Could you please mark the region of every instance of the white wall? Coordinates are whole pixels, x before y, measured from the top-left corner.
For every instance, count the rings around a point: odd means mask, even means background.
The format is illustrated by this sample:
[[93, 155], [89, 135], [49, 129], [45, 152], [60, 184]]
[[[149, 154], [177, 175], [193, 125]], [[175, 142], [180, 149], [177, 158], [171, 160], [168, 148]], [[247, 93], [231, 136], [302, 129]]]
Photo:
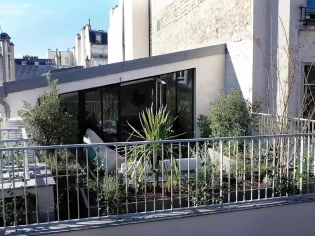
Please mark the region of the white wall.
[[110, 11], [109, 41], [109, 63], [119, 62], [125, 60], [130, 60], [142, 58], [149, 56], [149, 4], [148, 0], [120, 0], [118, 7]]
[[243, 95], [246, 100], [252, 101], [252, 92], [253, 81], [252, 77], [253, 69], [253, 39], [245, 39], [243, 40], [233, 42], [231, 41], [227, 43], [228, 53], [226, 56], [226, 78], [225, 91], [230, 92], [234, 88], [241, 89]]
[[118, 7], [115, 8], [110, 10], [109, 17], [109, 21], [110, 23], [108, 31], [108, 61], [109, 63], [113, 63], [123, 61], [123, 23], [122, 25], [123, 19], [123, 5], [122, 0], [119, 0]]
[[[212, 56], [186, 61], [138, 70], [130, 71], [123, 73], [90, 79], [87, 81], [78, 81], [59, 85], [59, 92], [64, 93], [91, 88], [102, 86], [115, 83], [131, 81], [132, 80], [178, 71], [187, 69], [196, 68], [196, 80], [195, 117], [197, 117], [202, 114], [207, 114], [209, 109], [209, 103], [219, 95], [219, 91], [224, 89], [225, 83], [225, 54]], [[47, 88], [41, 88], [8, 94], [5, 100], [10, 106], [11, 110], [11, 117], [18, 117], [17, 112], [23, 108], [23, 102], [21, 98], [33, 105], [37, 103], [37, 99]], [[197, 127], [196, 122], [195, 123], [195, 127]]]
[[125, 12], [124, 10], [125, 16], [125, 44], [126, 60], [130, 60], [147, 57], [149, 56], [149, 5], [147, 0], [129, 0], [125, 2]]
[[[299, 38], [301, 23], [299, 22], [300, 16], [300, 12], [299, 8], [301, 5], [305, 5], [305, 0], [279, 0], [279, 7], [278, 12], [279, 16], [278, 27], [278, 60], [279, 62], [277, 90], [278, 114], [283, 115], [281, 114], [292, 116], [299, 114], [301, 107], [301, 78], [302, 73], [299, 47]], [[287, 100], [289, 94], [288, 108], [286, 109], [283, 101]], [[291, 56], [288, 58], [288, 51], [291, 51]], [[288, 85], [290, 81], [292, 82], [292, 86]], [[294, 62], [294, 66], [292, 66], [292, 62]]]

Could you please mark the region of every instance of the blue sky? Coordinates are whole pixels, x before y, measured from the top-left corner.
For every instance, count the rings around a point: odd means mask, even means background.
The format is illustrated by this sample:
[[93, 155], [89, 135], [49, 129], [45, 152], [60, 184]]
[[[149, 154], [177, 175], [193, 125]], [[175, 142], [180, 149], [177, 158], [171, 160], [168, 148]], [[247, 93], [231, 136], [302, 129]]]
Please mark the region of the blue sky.
[[109, 10], [118, 4], [118, 0], [30, 0], [0, 0], [0, 23], [2, 30], [10, 35], [11, 39], [15, 45], [15, 57], [18, 58], [26, 54], [37, 56], [41, 58], [46, 58], [46, 52], [48, 48], [62, 50], [66, 50], [73, 47], [75, 42], [75, 36], [90, 18], [92, 28], [107, 30], [109, 23]]

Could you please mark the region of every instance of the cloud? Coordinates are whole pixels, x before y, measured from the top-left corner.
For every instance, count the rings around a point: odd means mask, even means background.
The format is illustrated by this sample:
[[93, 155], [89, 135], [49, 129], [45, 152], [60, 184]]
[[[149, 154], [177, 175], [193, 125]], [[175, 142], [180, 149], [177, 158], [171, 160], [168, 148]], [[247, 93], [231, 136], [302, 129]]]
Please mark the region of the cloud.
[[0, 4], [0, 15], [3, 16], [15, 16], [24, 14], [31, 5], [29, 4], [18, 4], [10, 3], [6, 3], [4, 4]]

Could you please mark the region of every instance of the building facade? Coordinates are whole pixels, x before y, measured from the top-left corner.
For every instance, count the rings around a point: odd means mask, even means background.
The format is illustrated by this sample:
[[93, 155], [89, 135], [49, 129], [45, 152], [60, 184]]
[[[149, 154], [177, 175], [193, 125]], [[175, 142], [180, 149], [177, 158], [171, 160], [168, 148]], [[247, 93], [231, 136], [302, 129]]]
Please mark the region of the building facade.
[[108, 32], [101, 30], [92, 30], [90, 23], [84, 26], [81, 30], [79, 34], [76, 35], [75, 40], [75, 47], [73, 48], [74, 56], [74, 64], [78, 66], [90, 67], [104, 65], [108, 64]]
[[[151, 0], [143, 8], [135, 6], [133, 2], [120, 0], [118, 6], [110, 12], [110, 29], [109, 41], [117, 42], [109, 45], [109, 62], [128, 60], [126, 52], [131, 51], [143, 50], [150, 53], [141, 56], [155, 56], [224, 43], [227, 45], [226, 72], [226, 91], [235, 88], [240, 88], [245, 98], [251, 101], [258, 99], [263, 101], [262, 106], [263, 112], [274, 113], [281, 113], [285, 115], [296, 115], [303, 110], [301, 103], [305, 98], [304, 88], [305, 64], [311, 64], [315, 55], [314, 48], [314, 26], [312, 26], [312, 15], [314, 4], [312, 0], [237, 0], [233, 1], [225, 0], [167, 0], [163, 1]], [[143, 38], [149, 39], [149, 44], [144, 40], [125, 40], [134, 36], [133, 31], [142, 31]], [[142, 24], [129, 24], [139, 12], [147, 17], [142, 17]], [[144, 23], [147, 19], [149, 23], [149, 27]], [[309, 18], [307, 25], [304, 18]], [[133, 42], [142, 42], [137, 45]]]
[[120, 61], [131, 60], [147, 57], [150, 55], [149, 48], [150, 35], [149, 32], [149, 0], [119, 0], [119, 4], [114, 8], [110, 11], [109, 15], [110, 27], [109, 25], [108, 35], [109, 45], [108, 43], [109, 57], [109, 63], [122, 62]]
[[57, 49], [54, 51], [50, 49], [48, 49], [47, 52], [47, 59], [55, 61], [54, 62], [54, 63], [57, 67], [58, 68], [67, 68], [75, 66], [75, 62], [73, 52], [68, 49], [67, 51], [60, 51]]

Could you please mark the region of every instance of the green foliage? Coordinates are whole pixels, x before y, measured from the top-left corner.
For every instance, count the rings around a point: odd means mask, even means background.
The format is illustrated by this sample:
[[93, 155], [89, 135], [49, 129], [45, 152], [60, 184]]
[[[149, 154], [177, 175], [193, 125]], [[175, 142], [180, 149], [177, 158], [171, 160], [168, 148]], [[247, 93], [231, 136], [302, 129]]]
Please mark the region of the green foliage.
[[196, 156], [198, 158], [198, 162], [196, 174], [197, 176], [196, 181], [192, 181], [188, 184], [190, 184], [190, 193], [189, 191], [190, 199], [190, 203], [195, 206], [206, 205], [211, 204], [213, 199], [212, 186], [214, 174], [216, 166], [211, 160], [208, 150], [207, 146], [205, 146], [196, 151], [196, 148], [191, 149], [192, 156]]
[[29, 135], [33, 145], [41, 145], [39, 146], [65, 144], [69, 139], [75, 137], [77, 133], [77, 125], [75, 121], [71, 115], [63, 109], [62, 105], [61, 105], [58, 93], [58, 80], [51, 81], [49, 74], [46, 79], [47, 79], [49, 85], [50, 91], [48, 92], [44, 92], [40, 97], [36, 105], [32, 106], [30, 103], [24, 102], [24, 109], [19, 111], [19, 116], [23, 119], [23, 123]]
[[260, 107], [261, 103], [259, 100], [255, 100], [252, 104], [245, 100], [240, 90], [234, 89], [228, 94], [222, 92], [217, 100], [210, 103], [210, 108], [208, 116], [202, 115], [198, 118], [198, 126], [200, 130], [202, 138], [215, 137], [225, 137], [242, 136], [246, 136], [251, 134], [251, 128], [253, 124], [254, 120], [251, 111], [259, 112]]
[[[14, 198], [10, 196], [14, 195], [13, 191], [11, 191], [6, 194], [10, 195], [5, 197], [4, 200], [4, 204], [3, 204], [1, 199], [0, 201], [0, 215], [3, 216], [3, 210], [2, 206], [4, 205], [4, 209], [5, 220], [6, 226], [14, 226], [15, 218], [16, 216], [17, 224], [18, 225], [25, 225], [26, 223], [26, 215], [25, 198], [24, 196], [20, 197], [16, 197], [16, 202], [14, 205]], [[36, 204], [35, 195], [33, 194], [27, 193], [26, 197], [27, 207], [27, 214], [28, 224], [30, 224], [35, 223], [34, 218], [35, 213], [36, 215]], [[3, 227], [3, 222], [1, 219], [1, 224]], [[14, 210], [15, 208], [16, 206], [16, 210]]]
[[98, 199], [100, 207], [100, 215], [115, 215], [124, 213], [124, 208], [123, 204], [125, 203], [126, 195], [126, 191], [125, 193], [126, 186], [124, 182], [123, 175], [119, 174], [116, 180], [116, 177], [111, 175], [105, 175], [102, 182], [100, 180], [98, 188], [96, 182], [91, 182], [89, 187], [91, 191], [98, 193]]
[[251, 120], [249, 112], [249, 105], [244, 99], [241, 92], [238, 90], [233, 90], [230, 94], [221, 93], [219, 99], [215, 101], [210, 104], [209, 116], [210, 128], [212, 131], [212, 135], [216, 137], [226, 137], [241, 136], [245, 136], [249, 134], [249, 130], [248, 125], [250, 124]]
[[210, 123], [208, 117], [209, 116], [202, 115], [201, 114], [198, 118], [197, 124], [200, 130], [200, 137], [203, 138], [207, 138], [211, 137], [212, 132], [211, 131]]
[[[155, 175], [157, 181], [158, 176], [162, 169], [162, 167], [160, 164], [162, 160], [170, 159], [173, 164], [173, 183], [177, 180], [179, 175], [178, 170], [177, 163], [175, 159], [176, 154], [173, 152], [174, 148], [169, 145], [158, 144], [146, 145], [140, 145], [134, 146], [129, 149], [128, 156], [130, 163], [128, 163], [128, 174], [132, 174], [132, 178], [137, 176], [137, 182], [143, 181], [144, 176], [143, 176], [145, 168], [147, 170], [151, 169]], [[174, 130], [172, 130], [174, 121], [169, 120], [169, 113], [166, 106], [162, 106], [155, 112], [152, 104], [152, 106], [139, 114], [142, 129], [141, 131], [137, 130], [129, 124], [129, 125], [133, 131], [132, 135], [144, 141], [149, 141], [168, 140], [176, 137], [179, 135], [172, 135]], [[165, 172], [166, 184], [169, 187], [170, 178], [166, 170]], [[164, 171], [166, 168], [164, 165]], [[135, 180], [132, 181], [135, 183]]]

